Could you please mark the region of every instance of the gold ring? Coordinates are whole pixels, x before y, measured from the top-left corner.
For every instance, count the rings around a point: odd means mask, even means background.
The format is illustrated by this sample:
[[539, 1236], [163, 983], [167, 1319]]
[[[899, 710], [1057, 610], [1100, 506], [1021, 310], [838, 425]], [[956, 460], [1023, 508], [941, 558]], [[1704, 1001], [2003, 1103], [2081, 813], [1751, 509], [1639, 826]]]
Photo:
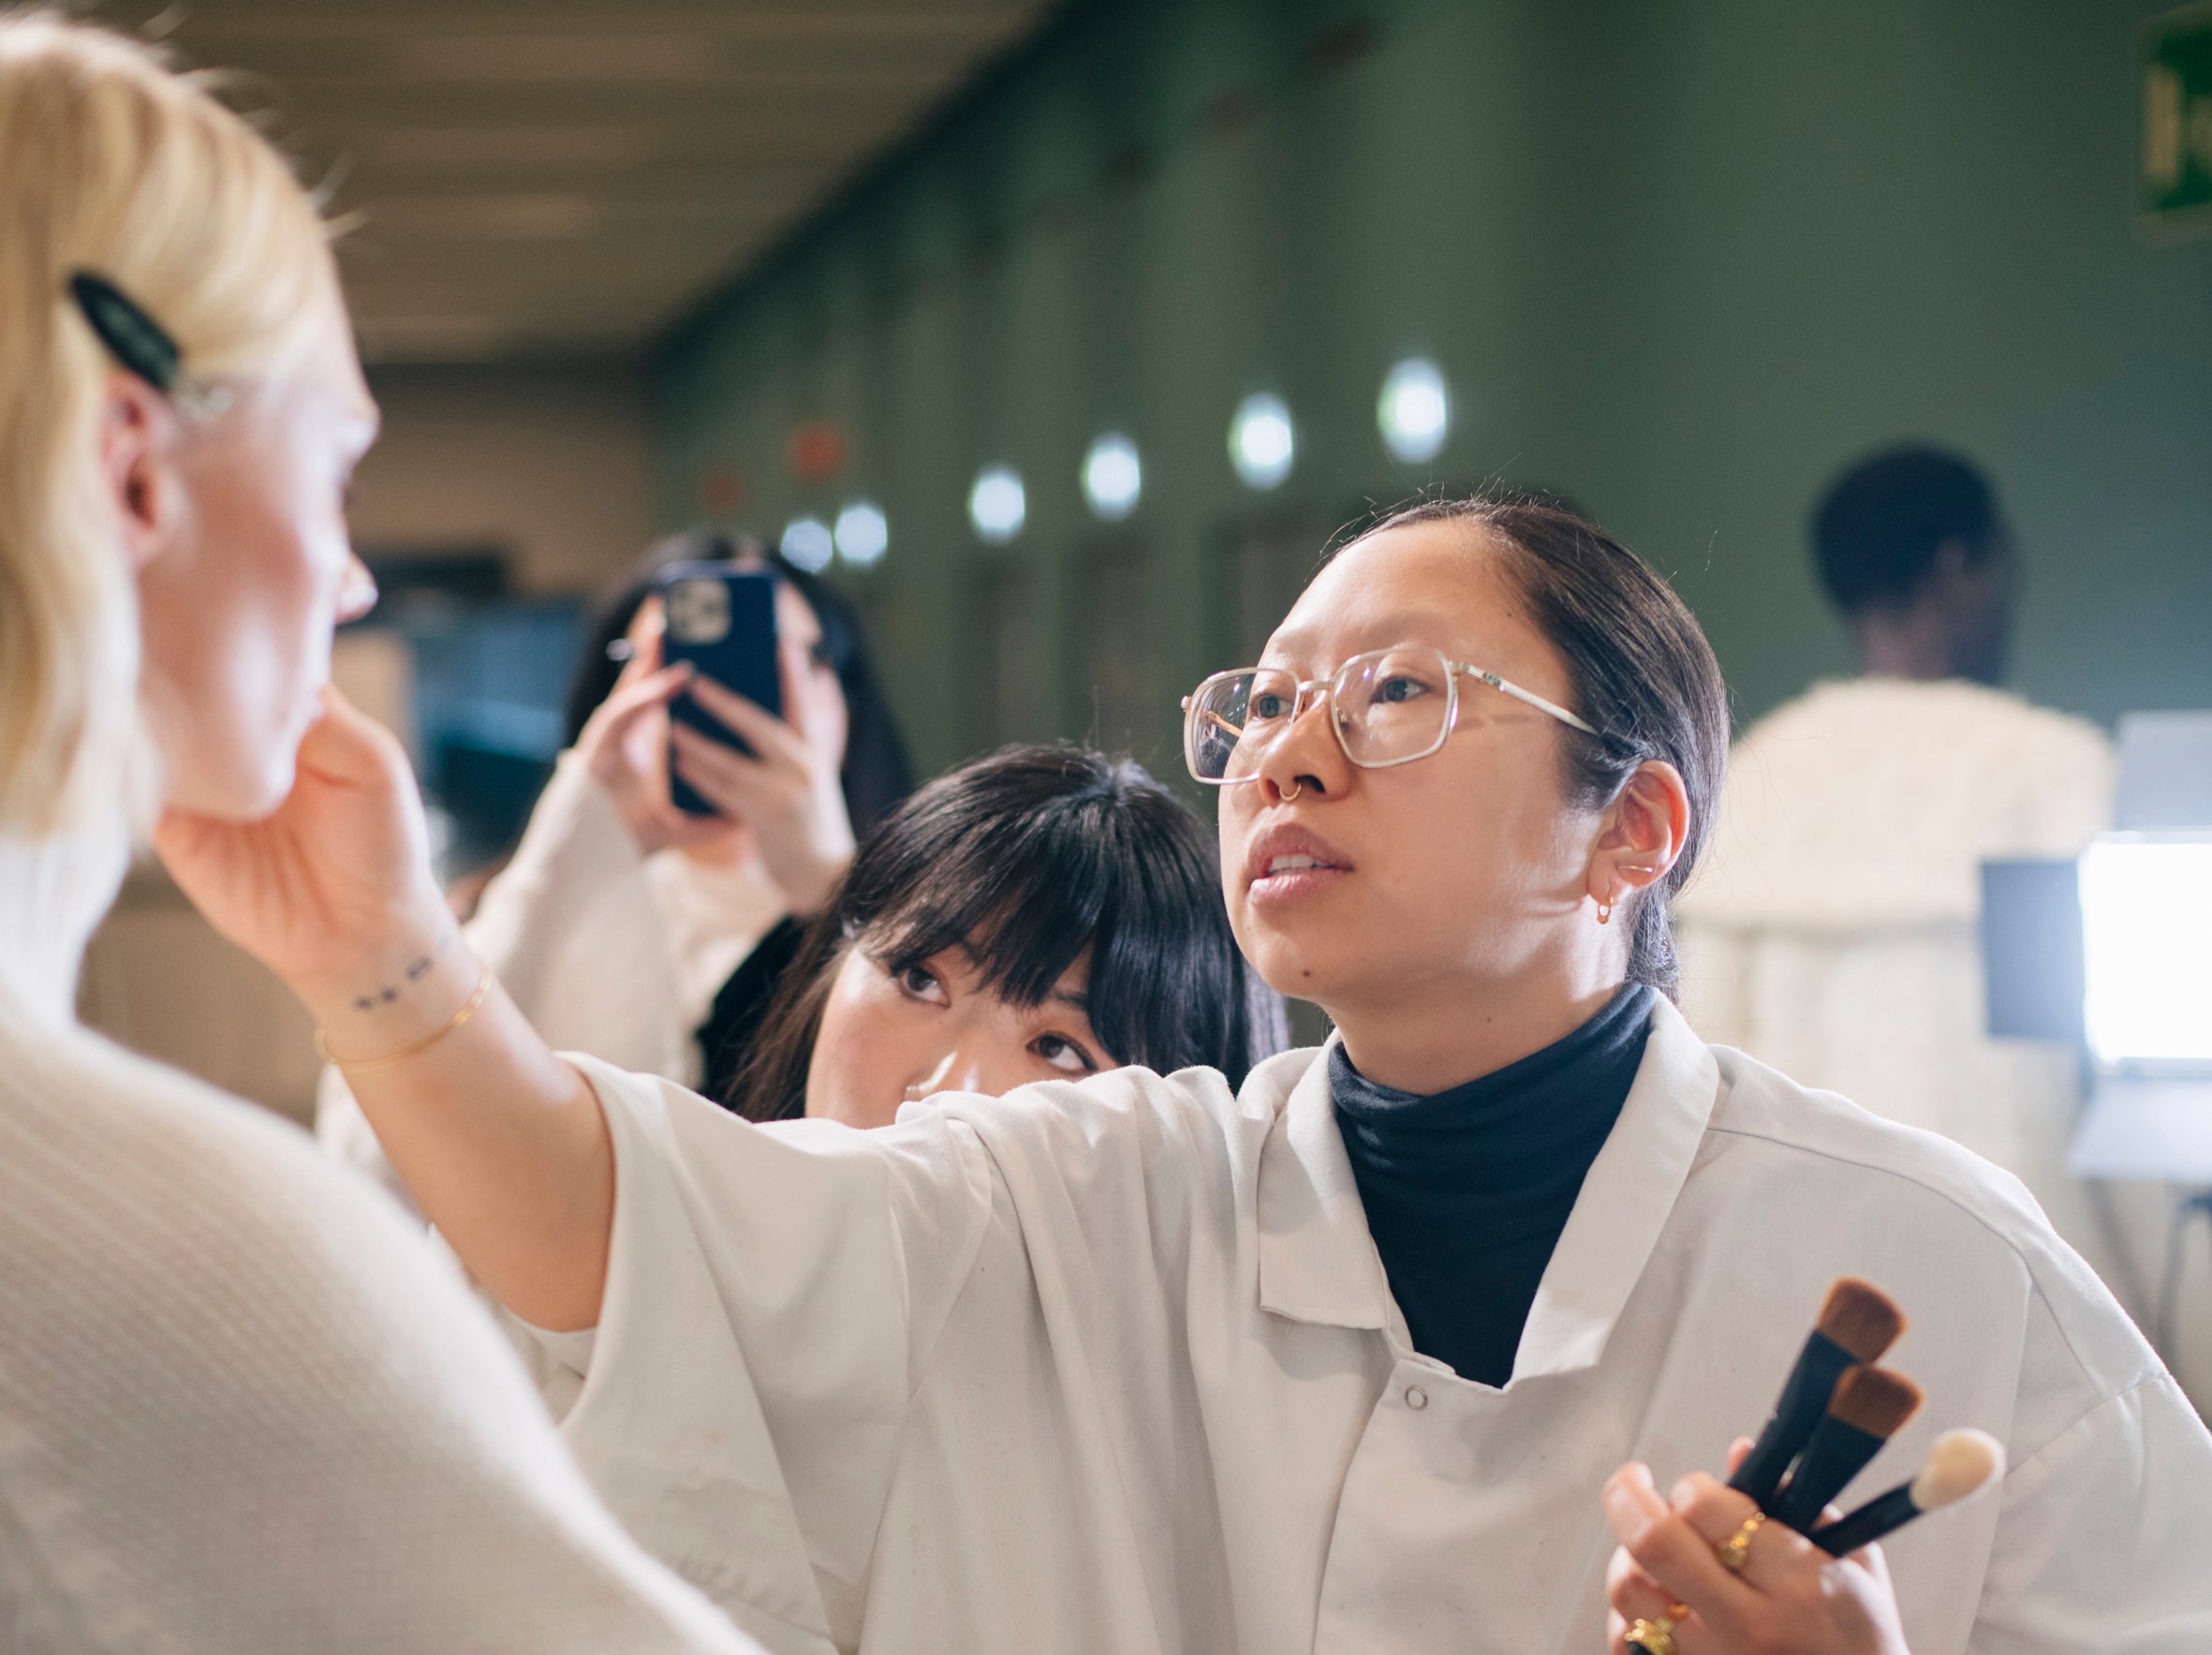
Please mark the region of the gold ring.
[[1766, 1513], [1755, 1510], [1728, 1539], [1717, 1544], [1714, 1549], [1718, 1561], [1728, 1570], [1740, 1573], [1746, 1566], [1749, 1548], [1755, 1535], [1767, 1520]]
[[1654, 1619], [1639, 1618], [1631, 1623], [1627, 1630], [1626, 1642], [1630, 1648], [1642, 1650], [1646, 1655], [1677, 1655], [1672, 1633], [1674, 1622], [1663, 1616]]

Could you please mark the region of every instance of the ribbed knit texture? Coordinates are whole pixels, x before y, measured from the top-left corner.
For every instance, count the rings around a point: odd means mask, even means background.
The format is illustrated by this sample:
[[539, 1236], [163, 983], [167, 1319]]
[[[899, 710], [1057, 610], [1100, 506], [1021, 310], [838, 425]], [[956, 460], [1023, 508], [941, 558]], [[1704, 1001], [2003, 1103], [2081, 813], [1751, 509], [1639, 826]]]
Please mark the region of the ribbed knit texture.
[[745, 1650], [751, 1646], [625, 1538], [582, 1482], [510, 1352], [461, 1285], [387, 1204], [277, 1119], [124, 1052], [72, 1025], [67, 1010], [83, 938], [115, 890], [118, 842], [31, 845], [0, 841], [0, 1650], [197, 1652]]

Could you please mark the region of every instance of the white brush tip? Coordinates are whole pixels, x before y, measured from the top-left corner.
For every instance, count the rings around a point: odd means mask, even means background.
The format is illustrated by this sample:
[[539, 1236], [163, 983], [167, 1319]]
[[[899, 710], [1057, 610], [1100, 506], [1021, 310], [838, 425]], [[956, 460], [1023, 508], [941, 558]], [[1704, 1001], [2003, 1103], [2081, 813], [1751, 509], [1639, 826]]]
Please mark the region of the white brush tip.
[[1928, 1512], [1967, 1498], [2002, 1475], [2006, 1456], [1999, 1441], [1979, 1429], [1964, 1428], [1944, 1433], [1933, 1443], [1922, 1470], [1910, 1485], [1910, 1497], [1917, 1510]]

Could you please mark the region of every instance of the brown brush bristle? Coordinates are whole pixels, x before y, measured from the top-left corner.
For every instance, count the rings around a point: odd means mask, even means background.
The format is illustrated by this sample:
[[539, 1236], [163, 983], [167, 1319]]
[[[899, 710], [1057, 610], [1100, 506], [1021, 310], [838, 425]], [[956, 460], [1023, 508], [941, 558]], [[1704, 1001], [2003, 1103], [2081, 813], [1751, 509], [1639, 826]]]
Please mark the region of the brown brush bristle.
[[1906, 1319], [1896, 1305], [1881, 1291], [1863, 1279], [1848, 1277], [1836, 1279], [1827, 1293], [1817, 1324], [1818, 1331], [1849, 1352], [1861, 1364], [1875, 1362], [1894, 1344], [1905, 1328]]
[[1917, 1411], [1924, 1397], [1919, 1386], [1902, 1376], [1880, 1367], [1852, 1367], [1840, 1378], [1829, 1404], [1828, 1412], [1843, 1423], [1883, 1440], [1893, 1436]]

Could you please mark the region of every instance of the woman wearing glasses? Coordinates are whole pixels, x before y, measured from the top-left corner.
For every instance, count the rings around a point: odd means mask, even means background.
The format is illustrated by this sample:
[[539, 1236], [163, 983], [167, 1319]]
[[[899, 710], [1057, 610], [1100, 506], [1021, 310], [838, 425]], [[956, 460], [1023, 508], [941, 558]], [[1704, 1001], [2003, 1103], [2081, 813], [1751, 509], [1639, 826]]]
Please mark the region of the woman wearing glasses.
[[[1240, 944], [1271, 985], [1325, 1006], [1342, 1039], [1260, 1064], [1235, 1094], [1212, 1071], [1128, 1071], [911, 1108], [885, 1132], [746, 1125], [665, 1083], [554, 1062], [483, 982], [433, 907], [339, 910], [354, 964], [303, 991], [400, 1168], [472, 1271], [581, 1382], [565, 1429], [600, 1489], [649, 1546], [724, 1601], [783, 1622], [789, 1648], [1156, 1651], [1621, 1650], [1630, 1627], [1650, 1655], [2212, 1648], [2212, 1445], [2147, 1348], [2013, 1185], [1950, 1145], [1888, 1125], [1697, 1039], [1672, 1007], [1666, 903], [1693, 864], [1728, 735], [1719, 675], [1691, 616], [1634, 555], [1582, 520], [1543, 505], [1477, 499], [1420, 506], [1339, 552], [1275, 633], [1261, 668], [1211, 678], [1187, 703], [1187, 755], [1199, 780], [1219, 785], [1225, 894]], [[1972, 1424], [2002, 1434], [2014, 1467], [2003, 1495], [1932, 1518], [1893, 1544], [1835, 1561], [1701, 1474], [1663, 1496], [1652, 1482], [1715, 1466], [1765, 1414], [1830, 1281], [1849, 1272], [1888, 1287], [1914, 1320], [1895, 1355], [1930, 1398], [1869, 1475], [1910, 1474], [1937, 1431]], [[437, 964], [391, 1003], [378, 994], [415, 957]], [[395, 858], [379, 889], [416, 878]]]

